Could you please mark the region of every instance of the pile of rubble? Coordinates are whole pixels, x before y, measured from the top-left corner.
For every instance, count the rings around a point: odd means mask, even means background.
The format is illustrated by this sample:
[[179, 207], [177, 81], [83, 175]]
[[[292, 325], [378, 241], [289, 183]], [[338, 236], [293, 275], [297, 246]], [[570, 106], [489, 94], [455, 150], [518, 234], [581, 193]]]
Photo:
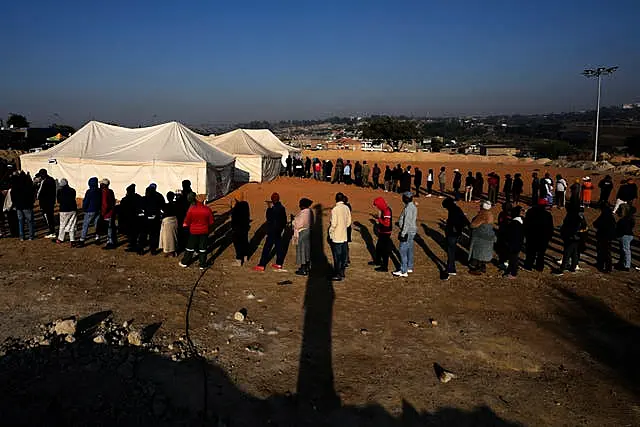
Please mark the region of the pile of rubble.
[[605, 160], [596, 162], [590, 161], [578, 161], [556, 160], [545, 163], [545, 166], [549, 167], [568, 168], [576, 168], [584, 170], [599, 172], [604, 172], [618, 174], [627, 174], [629, 175], [640, 176], [640, 168], [630, 164], [617, 166]]

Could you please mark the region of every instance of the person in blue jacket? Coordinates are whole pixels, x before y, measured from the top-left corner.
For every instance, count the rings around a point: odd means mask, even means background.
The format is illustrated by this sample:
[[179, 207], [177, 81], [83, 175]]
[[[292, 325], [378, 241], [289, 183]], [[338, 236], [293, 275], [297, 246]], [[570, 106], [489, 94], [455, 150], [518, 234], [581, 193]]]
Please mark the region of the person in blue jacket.
[[89, 227], [93, 223], [94, 227], [96, 230], [96, 240], [100, 239], [97, 233], [98, 222], [100, 218], [101, 204], [102, 199], [101, 192], [98, 185], [98, 177], [91, 177], [88, 182], [89, 189], [86, 192], [83, 201], [83, 209], [84, 215], [82, 231], [80, 240], [80, 244], [83, 245], [87, 236]]

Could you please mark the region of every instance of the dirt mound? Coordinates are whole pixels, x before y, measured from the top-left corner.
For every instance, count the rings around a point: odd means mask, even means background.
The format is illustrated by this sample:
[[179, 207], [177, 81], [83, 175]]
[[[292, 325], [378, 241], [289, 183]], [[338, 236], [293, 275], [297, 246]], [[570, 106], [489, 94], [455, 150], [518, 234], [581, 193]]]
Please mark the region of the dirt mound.
[[624, 165], [616, 167], [615, 166], [614, 172], [617, 173], [632, 175], [636, 176], [640, 176], [640, 169], [638, 166], [632, 165]]

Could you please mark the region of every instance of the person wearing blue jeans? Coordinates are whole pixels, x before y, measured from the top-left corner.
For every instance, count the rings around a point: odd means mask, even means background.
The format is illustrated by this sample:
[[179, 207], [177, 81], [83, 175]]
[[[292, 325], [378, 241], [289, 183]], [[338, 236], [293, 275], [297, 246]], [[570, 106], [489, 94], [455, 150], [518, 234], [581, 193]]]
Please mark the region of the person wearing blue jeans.
[[92, 222], [96, 230], [96, 239], [98, 239], [97, 228], [100, 217], [102, 198], [102, 193], [98, 186], [98, 177], [91, 177], [88, 182], [89, 189], [86, 192], [83, 201], [83, 207], [84, 215], [82, 231], [80, 241], [81, 245], [84, 242], [87, 236], [89, 227]]
[[616, 267], [620, 270], [625, 271], [630, 271], [631, 267], [631, 243], [634, 237], [633, 234], [635, 226], [635, 221], [634, 217], [636, 212], [635, 208], [629, 204], [625, 203], [619, 207], [617, 214], [620, 218], [616, 224], [616, 234], [620, 242], [620, 260]]
[[405, 206], [399, 218], [398, 223], [400, 230], [399, 236], [400, 246], [399, 250], [401, 259], [401, 269], [392, 273], [397, 277], [408, 277], [408, 273], [413, 272], [414, 260], [414, 240], [417, 229], [416, 220], [417, 222], [417, 208], [413, 201], [413, 192], [406, 192], [401, 196]]
[[24, 230], [25, 222], [26, 220], [27, 224], [29, 233], [29, 240], [35, 240], [35, 231], [33, 211], [32, 209], [21, 209], [17, 210], [18, 222], [19, 236], [20, 240], [25, 240]]
[[[89, 227], [93, 224], [94, 228], [97, 230], [100, 217], [99, 212], [85, 212], [84, 215], [81, 237], [80, 242], [84, 242], [86, 238], [88, 233]], [[96, 238], [98, 237], [97, 231]]]
[[448, 210], [448, 214], [445, 226], [445, 232], [447, 247], [447, 274], [444, 279], [448, 279], [449, 276], [456, 275], [456, 267], [455, 263], [456, 259], [456, 254], [458, 241], [465, 228], [469, 227], [470, 223], [459, 206], [457, 206], [453, 198], [445, 198], [442, 203], [442, 207]]

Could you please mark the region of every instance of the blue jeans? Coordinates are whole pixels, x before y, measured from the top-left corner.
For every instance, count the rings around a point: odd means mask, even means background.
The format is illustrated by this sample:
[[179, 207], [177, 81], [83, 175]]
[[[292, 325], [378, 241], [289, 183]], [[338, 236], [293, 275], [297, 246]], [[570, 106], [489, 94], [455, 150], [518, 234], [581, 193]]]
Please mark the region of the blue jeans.
[[456, 273], [456, 256], [457, 246], [459, 238], [458, 236], [446, 236], [447, 248], [447, 273]]
[[334, 274], [343, 277], [345, 276], [345, 272], [347, 260], [347, 250], [348, 242], [342, 243], [332, 243], [331, 246], [334, 263]]
[[24, 232], [24, 224], [25, 220], [27, 221], [29, 233], [29, 239], [35, 239], [35, 226], [33, 213], [33, 209], [25, 209], [21, 210], [17, 210], [18, 222], [19, 236], [22, 241], [25, 237]]
[[80, 240], [83, 241], [85, 240], [88, 233], [89, 226], [90, 226], [92, 222], [96, 231], [97, 236], [97, 229], [100, 216], [99, 212], [85, 212], [84, 215], [82, 231]]
[[620, 242], [620, 263], [626, 268], [631, 268], [631, 243], [633, 239], [633, 235], [624, 235], [619, 238]]
[[414, 241], [415, 233], [407, 233], [407, 240], [399, 243], [399, 249], [401, 260], [401, 272], [406, 274], [409, 270], [413, 270], [414, 264]]
[[108, 244], [116, 245], [117, 243], [117, 232], [116, 228], [115, 217], [112, 217], [106, 220], [108, 226], [107, 239]]

